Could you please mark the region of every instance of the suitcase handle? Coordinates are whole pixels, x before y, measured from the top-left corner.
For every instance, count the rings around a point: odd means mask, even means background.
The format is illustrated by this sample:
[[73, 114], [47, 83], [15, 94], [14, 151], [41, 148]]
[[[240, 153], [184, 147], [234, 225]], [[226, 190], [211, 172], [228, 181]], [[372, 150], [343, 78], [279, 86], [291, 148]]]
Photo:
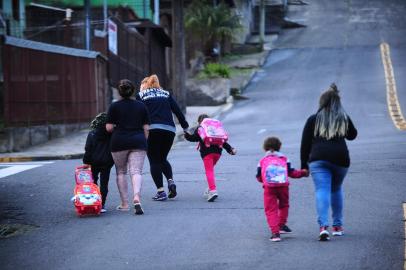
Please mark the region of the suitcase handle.
[[89, 165], [80, 165], [82, 166], [78, 166], [77, 165], [76, 170], [89, 169], [92, 167]]

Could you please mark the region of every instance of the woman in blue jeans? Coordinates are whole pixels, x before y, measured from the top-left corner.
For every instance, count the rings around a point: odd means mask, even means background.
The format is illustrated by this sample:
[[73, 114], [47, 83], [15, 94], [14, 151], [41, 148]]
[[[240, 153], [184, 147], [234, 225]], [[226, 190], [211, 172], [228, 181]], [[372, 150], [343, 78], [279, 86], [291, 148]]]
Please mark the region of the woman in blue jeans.
[[315, 187], [316, 199], [316, 205], [320, 230], [319, 237], [320, 241], [328, 241], [330, 235], [328, 230], [329, 222], [329, 208], [332, 207], [333, 229], [332, 235], [339, 236], [343, 235], [343, 196], [342, 185], [350, 164], [349, 152], [345, 140], [354, 140], [357, 135], [357, 131], [351, 120], [342, 107], [338, 90], [335, 84], [332, 84], [329, 89], [320, 96], [319, 105], [319, 110], [308, 118], [303, 130], [301, 146], [301, 159], [302, 169], [309, 169], [313, 179]]

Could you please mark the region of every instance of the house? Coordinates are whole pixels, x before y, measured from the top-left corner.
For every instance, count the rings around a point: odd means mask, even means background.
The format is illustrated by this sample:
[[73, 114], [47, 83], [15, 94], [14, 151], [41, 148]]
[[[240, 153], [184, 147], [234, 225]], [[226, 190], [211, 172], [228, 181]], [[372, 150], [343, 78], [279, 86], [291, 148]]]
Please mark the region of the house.
[[[19, 33], [12, 36], [13, 32], [7, 32], [9, 21], [3, 29], [3, 40], [0, 45], [4, 58], [0, 58], [4, 74], [4, 89], [0, 88], [0, 101], [2, 105], [0, 112], [0, 152], [20, 150], [28, 146], [37, 144], [87, 126], [89, 121], [99, 112], [106, 110], [111, 101], [111, 89], [123, 78], [128, 78], [137, 84], [143, 78], [151, 73], [159, 74], [163, 86], [169, 84], [166, 48], [171, 46], [171, 40], [161, 27], [141, 18], [129, 6], [114, 6], [109, 9], [109, 20], [105, 20], [104, 11], [100, 4], [92, 9], [92, 50], [84, 50], [84, 6], [66, 6], [67, 2], [82, 5], [84, 1], [59, 1], [35, 1], [35, 3], [56, 4], [61, 5], [52, 9], [31, 5], [29, 0], [24, 13], [24, 21], [20, 22]], [[109, 36], [106, 22], [116, 26], [114, 33]], [[132, 1], [136, 3], [144, 3], [148, 1]], [[8, 14], [0, 13], [4, 17], [9, 18]], [[113, 4], [121, 1], [108, 1]], [[25, 39], [18, 38], [14, 36], [25, 37]], [[149, 11], [145, 16], [152, 15]], [[143, 10], [149, 10], [145, 6]]]

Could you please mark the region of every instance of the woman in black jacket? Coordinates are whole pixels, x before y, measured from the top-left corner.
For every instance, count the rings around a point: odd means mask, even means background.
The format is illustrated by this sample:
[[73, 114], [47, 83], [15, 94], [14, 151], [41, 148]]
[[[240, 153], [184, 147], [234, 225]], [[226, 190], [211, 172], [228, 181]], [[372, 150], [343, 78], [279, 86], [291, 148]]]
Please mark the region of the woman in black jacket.
[[318, 112], [308, 118], [303, 130], [301, 146], [301, 157], [302, 169], [309, 169], [314, 182], [316, 195], [316, 205], [320, 230], [319, 236], [321, 241], [325, 241], [329, 240], [328, 224], [329, 226], [328, 215], [330, 205], [332, 209], [333, 227], [333, 235], [338, 236], [343, 235], [343, 199], [342, 184], [348, 170], [350, 163], [349, 152], [345, 140], [354, 140], [357, 135], [357, 131], [351, 120], [342, 107], [338, 90], [335, 84], [332, 84], [329, 89], [320, 96]]
[[114, 163], [111, 153], [110, 148], [110, 144], [111, 134], [107, 132], [105, 127], [107, 120], [107, 114], [104, 112], [97, 115], [95, 119], [91, 123], [91, 130], [87, 137], [85, 148], [85, 153], [83, 159], [83, 163], [91, 166], [92, 173], [95, 185], [97, 184], [100, 174], [100, 189], [102, 197], [102, 213], [106, 212], [105, 205], [106, 200], [108, 192], [108, 186], [110, 174], [111, 169]]
[[[152, 75], [143, 79], [141, 83], [140, 91], [136, 97], [146, 105], [149, 112], [151, 122], [148, 140], [148, 149], [147, 154], [149, 161], [151, 175], [157, 188], [157, 193], [152, 199], [158, 201], [163, 201], [168, 198], [173, 198], [177, 195], [176, 188], [173, 178], [173, 174], [171, 165], [167, 159], [167, 157], [172, 146], [176, 133], [176, 129], [172, 113], [174, 113], [178, 119], [181, 126], [185, 130], [190, 127], [178, 105], [169, 92], [162, 89], [159, 83], [159, 79], [156, 75]], [[165, 193], [163, 185], [163, 175], [165, 175], [168, 183], [169, 196]]]

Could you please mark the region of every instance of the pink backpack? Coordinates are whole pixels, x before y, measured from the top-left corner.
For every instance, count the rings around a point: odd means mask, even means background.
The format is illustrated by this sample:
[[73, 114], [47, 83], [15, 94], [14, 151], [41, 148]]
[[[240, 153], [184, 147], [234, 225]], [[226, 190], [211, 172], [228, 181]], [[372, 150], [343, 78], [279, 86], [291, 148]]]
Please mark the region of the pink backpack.
[[211, 145], [216, 145], [220, 147], [222, 147], [224, 143], [228, 140], [228, 135], [223, 127], [222, 122], [216, 119], [206, 118], [201, 122], [199, 129], [198, 127], [198, 133], [201, 138], [206, 146], [207, 148]]
[[269, 154], [260, 161], [261, 173], [261, 177], [264, 185], [269, 186], [275, 186], [288, 185], [289, 183], [288, 178], [288, 174], [287, 159], [285, 156], [281, 156], [274, 154]]

